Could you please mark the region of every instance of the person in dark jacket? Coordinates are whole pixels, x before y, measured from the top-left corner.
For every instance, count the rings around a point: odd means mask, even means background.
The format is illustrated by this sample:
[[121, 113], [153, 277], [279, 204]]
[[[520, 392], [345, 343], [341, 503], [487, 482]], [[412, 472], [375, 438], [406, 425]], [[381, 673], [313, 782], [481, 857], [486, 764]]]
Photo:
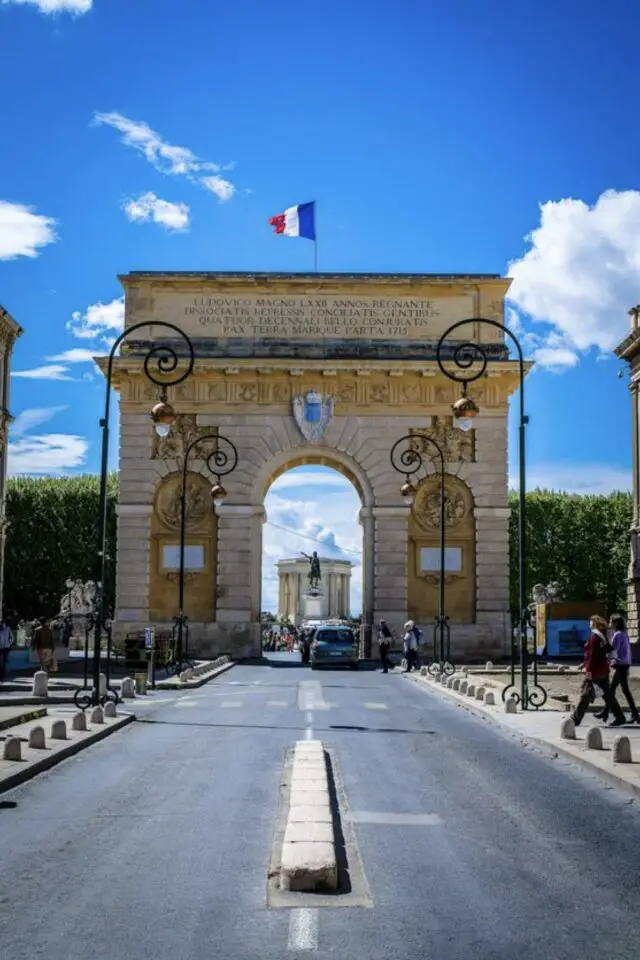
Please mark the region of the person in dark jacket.
[[[611, 641], [612, 650], [608, 660], [613, 667], [613, 677], [611, 685], [611, 692], [614, 698], [619, 685], [624, 694], [631, 711], [631, 723], [640, 723], [640, 714], [629, 686], [629, 674], [632, 661], [631, 647], [624, 618], [619, 615], [613, 615], [610, 621], [610, 628], [613, 634]], [[608, 710], [606, 706], [603, 711], [595, 716], [605, 721], [608, 719]]]
[[394, 664], [390, 657], [390, 651], [392, 639], [392, 633], [388, 625], [384, 619], [381, 618], [378, 629], [378, 640], [380, 657], [383, 673], [387, 674], [389, 669], [394, 669]]
[[624, 714], [618, 702], [612, 693], [610, 684], [608, 655], [612, 646], [608, 642], [606, 634], [608, 628], [605, 620], [598, 616], [593, 616], [590, 621], [591, 634], [585, 646], [584, 662], [583, 667], [585, 677], [581, 689], [579, 701], [572, 714], [572, 718], [576, 726], [580, 724], [589, 706], [595, 698], [594, 684], [600, 688], [605, 704], [605, 708], [613, 714], [614, 720], [611, 726], [621, 726], [626, 722]]

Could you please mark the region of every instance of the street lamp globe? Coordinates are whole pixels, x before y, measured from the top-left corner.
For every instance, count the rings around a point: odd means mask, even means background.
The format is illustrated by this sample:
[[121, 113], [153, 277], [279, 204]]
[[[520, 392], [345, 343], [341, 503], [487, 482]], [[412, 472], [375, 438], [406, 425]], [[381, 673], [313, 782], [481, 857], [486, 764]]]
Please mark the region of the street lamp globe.
[[402, 486], [400, 492], [403, 499], [406, 505], [411, 506], [413, 503], [416, 494], [416, 490], [412, 483], [408, 479]]
[[160, 401], [152, 408], [150, 416], [155, 428], [156, 434], [160, 437], [166, 437], [169, 433], [172, 425], [176, 419], [176, 414], [174, 409], [167, 401]]
[[464, 395], [452, 405], [454, 417], [456, 421], [456, 425], [462, 430], [466, 432], [470, 431], [473, 426], [473, 420], [479, 415], [479, 410], [476, 404], [470, 397]]
[[217, 483], [212, 486], [210, 493], [212, 499], [214, 504], [222, 502], [227, 496], [227, 492], [221, 483]]

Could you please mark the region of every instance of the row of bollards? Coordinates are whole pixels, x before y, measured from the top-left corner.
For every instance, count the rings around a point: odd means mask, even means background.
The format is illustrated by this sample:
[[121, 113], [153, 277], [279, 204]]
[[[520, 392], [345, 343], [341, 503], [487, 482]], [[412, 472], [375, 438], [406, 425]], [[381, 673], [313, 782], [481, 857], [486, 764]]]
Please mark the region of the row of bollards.
[[[628, 736], [622, 735], [616, 737], [613, 743], [612, 750], [613, 763], [633, 763], [632, 759], [631, 742]], [[603, 750], [603, 743], [602, 732], [599, 727], [593, 726], [588, 729], [585, 742], [588, 749], [595, 750]], [[574, 720], [570, 718], [563, 719], [561, 727], [561, 738], [565, 740], [577, 740]]]
[[[21, 752], [22, 742], [21, 738], [9, 735], [4, 742], [2, 760], [19, 761], [23, 758]], [[97, 725], [104, 724], [105, 718], [114, 718], [117, 714], [115, 703], [109, 702], [103, 707], [97, 706], [92, 709], [90, 716], [90, 723]], [[43, 726], [39, 725], [32, 727], [29, 733], [28, 745], [30, 749], [42, 750], [46, 749], [46, 734]], [[57, 719], [52, 721], [50, 740], [68, 740], [67, 725], [65, 719]], [[73, 716], [71, 728], [74, 731], [84, 732], [88, 730], [86, 713], [80, 711]]]

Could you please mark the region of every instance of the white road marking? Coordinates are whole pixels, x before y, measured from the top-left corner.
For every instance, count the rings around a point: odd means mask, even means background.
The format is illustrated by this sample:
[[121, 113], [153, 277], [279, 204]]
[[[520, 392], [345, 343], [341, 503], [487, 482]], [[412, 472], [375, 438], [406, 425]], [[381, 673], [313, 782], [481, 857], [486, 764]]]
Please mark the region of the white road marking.
[[268, 701], [266, 706], [283, 708], [287, 707], [287, 701], [279, 701], [275, 700], [273, 701]]
[[367, 709], [372, 710], [386, 710], [389, 708], [386, 704], [378, 702], [366, 702], [362, 705]]
[[305, 720], [306, 724], [305, 737], [306, 740], [314, 740], [313, 725], [313, 712], [309, 710], [305, 714]]
[[435, 826], [442, 825], [442, 820], [439, 815], [426, 813], [418, 814], [409, 814], [362, 811], [351, 811], [348, 815], [349, 820], [354, 823], [365, 824], [397, 825], [410, 826]]
[[220, 708], [239, 708], [243, 705], [242, 701], [224, 701], [220, 703]]
[[198, 703], [190, 701], [180, 701], [176, 704], [176, 708], [191, 708], [198, 707]]
[[289, 951], [310, 951], [318, 949], [318, 909], [308, 908], [292, 909], [290, 916], [288, 939], [287, 947]]
[[317, 681], [303, 681], [299, 683], [298, 692], [298, 707], [301, 711], [318, 710], [325, 710], [329, 709], [329, 705], [325, 701], [321, 684]]

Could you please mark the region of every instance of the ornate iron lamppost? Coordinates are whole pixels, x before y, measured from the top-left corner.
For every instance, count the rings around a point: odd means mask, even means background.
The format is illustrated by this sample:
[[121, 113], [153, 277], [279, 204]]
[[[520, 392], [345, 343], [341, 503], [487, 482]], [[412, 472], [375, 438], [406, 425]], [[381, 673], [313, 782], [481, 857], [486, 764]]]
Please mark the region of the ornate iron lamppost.
[[[496, 320], [471, 318], [454, 323], [442, 336], [437, 346], [437, 362], [441, 371], [446, 377], [462, 386], [461, 396], [452, 406], [454, 416], [461, 428], [469, 430], [480, 409], [468, 394], [468, 385], [477, 381], [485, 375], [489, 360], [486, 345], [468, 340], [458, 341], [454, 336], [459, 329], [468, 325], [488, 325], [507, 335], [515, 345], [518, 354], [520, 395], [519, 400], [519, 644], [520, 688], [518, 692], [515, 681], [516, 653], [511, 637], [511, 671], [510, 682], [501, 693], [504, 701], [508, 695], [519, 701], [523, 710], [530, 708], [539, 709], [547, 701], [547, 693], [538, 683], [536, 643], [530, 657], [527, 641], [530, 614], [526, 600], [526, 427], [530, 421], [525, 412], [525, 398], [524, 387], [525, 373], [524, 354], [519, 340], [508, 327]], [[531, 660], [533, 685], [529, 686], [529, 670]]]
[[208, 441], [214, 445], [214, 449], [204, 456], [208, 471], [217, 478], [210, 492], [214, 508], [226, 498], [227, 492], [221, 483], [221, 478], [228, 475], [237, 467], [238, 455], [235, 445], [225, 437], [219, 434], [208, 434], [194, 439], [185, 450], [183, 463], [180, 504], [179, 590], [179, 612], [175, 620], [175, 628], [177, 632], [177, 639], [172, 668], [175, 673], [179, 673], [182, 668], [183, 658], [189, 666], [188, 653], [188, 618], [184, 613], [185, 557], [187, 479], [189, 455], [197, 446]]
[[[432, 438], [420, 435], [406, 435], [396, 442], [390, 451], [390, 460], [394, 469], [406, 477], [400, 491], [406, 505], [412, 505], [417, 491], [412, 478], [425, 467], [425, 460], [437, 460], [440, 480], [439, 600], [438, 611], [434, 626], [433, 643], [433, 662], [428, 666], [431, 673], [441, 672], [452, 675], [454, 668], [450, 661], [450, 628], [445, 612], [446, 518], [445, 469], [444, 454], [439, 444]], [[433, 457], [427, 457], [424, 447], [430, 447], [433, 451]]]
[[121, 343], [135, 331], [151, 326], [169, 331], [183, 340], [187, 348], [186, 356], [180, 357], [174, 346], [168, 343], [156, 343], [148, 348], [143, 363], [144, 374], [149, 381], [160, 388], [160, 398], [151, 411], [150, 417], [159, 436], [166, 436], [176, 418], [175, 411], [167, 401], [167, 387], [179, 384], [189, 377], [194, 367], [194, 350], [190, 339], [180, 328], [170, 323], [156, 320], [140, 322], [129, 327], [115, 340], [108, 357], [106, 383], [104, 417], [99, 421], [102, 434], [97, 567], [94, 631], [94, 650], [92, 703], [96, 705], [100, 703], [101, 639], [104, 622], [104, 587], [106, 560], [107, 489], [109, 438], [109, 422], [113, 365], [116, 353]]

